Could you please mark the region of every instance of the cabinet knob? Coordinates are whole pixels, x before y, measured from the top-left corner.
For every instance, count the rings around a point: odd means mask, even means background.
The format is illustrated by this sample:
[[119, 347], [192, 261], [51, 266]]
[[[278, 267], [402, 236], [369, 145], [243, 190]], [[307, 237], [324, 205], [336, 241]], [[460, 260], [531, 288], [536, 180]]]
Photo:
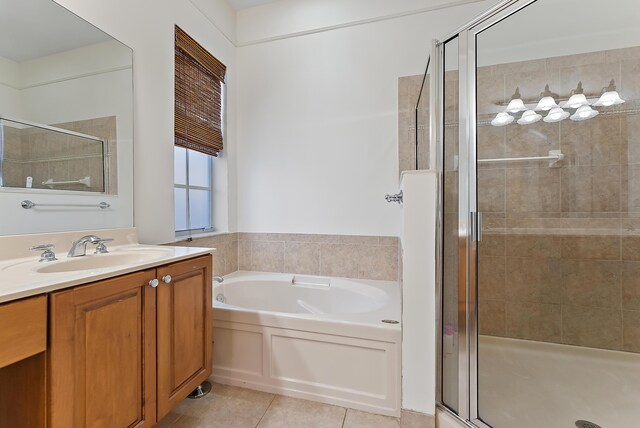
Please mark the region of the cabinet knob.
[[159, 283], [158, 279], [154, 279], [156, 278], [153, 279], [149, 281], [149, 285], [154, 288], [156, 288], [159, 284]]
[[162, 277], [162, 281], [167, 284], [169, 284], [170, 283], [172, 279], [171, 275], [166, 275]]

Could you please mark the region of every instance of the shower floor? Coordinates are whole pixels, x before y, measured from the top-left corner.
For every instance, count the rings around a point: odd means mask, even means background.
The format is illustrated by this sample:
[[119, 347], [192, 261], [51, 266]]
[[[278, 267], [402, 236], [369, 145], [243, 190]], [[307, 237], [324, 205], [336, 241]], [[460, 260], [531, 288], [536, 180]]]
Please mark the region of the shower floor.
[[525, 428], [574, 428], [576, 420], [586, 420], [597, 424], [604, 428], [619, 428], [640, 426], [640, 354], [486, 336], [479, 336], [479, 412], [483, 420], [496, 428], [520, 427]]

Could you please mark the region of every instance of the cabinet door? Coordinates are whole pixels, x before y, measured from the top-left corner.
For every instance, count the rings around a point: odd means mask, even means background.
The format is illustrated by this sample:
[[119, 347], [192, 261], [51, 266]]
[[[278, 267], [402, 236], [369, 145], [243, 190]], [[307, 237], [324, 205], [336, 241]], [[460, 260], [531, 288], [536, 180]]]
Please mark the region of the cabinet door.
[[163, 417], [211, 374], [212, 362], [212, 257], [209, 255], [165, 266], [158, 269], [160, 284], [157, 289], [157, 309], [158, 397], [158, 420]]
[[156, 420], [156, 363], [155, 291], [148, 282], [155, 278], [155, 270], [149, 270], [102, 281], [65, 291], [52, 293], [50, 299], [50, 345], [48, 357], [49, 403], [48, 427], [52, 428], [127, 427], [152, 427]]

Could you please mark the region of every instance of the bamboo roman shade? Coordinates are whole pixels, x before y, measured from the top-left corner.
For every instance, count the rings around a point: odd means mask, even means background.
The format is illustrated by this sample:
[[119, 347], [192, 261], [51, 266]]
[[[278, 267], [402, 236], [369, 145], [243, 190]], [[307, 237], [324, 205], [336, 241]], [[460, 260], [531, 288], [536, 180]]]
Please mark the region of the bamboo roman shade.
[[175, 33], [175, 145], [198, 151], [207, 154], [215, 156], [223, 149], [222, 120], [222, 85], [225, 81], [226, 67], [185, 32], [176, 25]]

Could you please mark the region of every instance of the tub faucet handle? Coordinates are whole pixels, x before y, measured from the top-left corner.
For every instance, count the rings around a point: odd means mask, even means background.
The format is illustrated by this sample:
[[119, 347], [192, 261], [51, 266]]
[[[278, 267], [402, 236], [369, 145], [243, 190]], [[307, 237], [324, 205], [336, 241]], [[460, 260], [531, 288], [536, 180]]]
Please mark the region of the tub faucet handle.
[[221, 283], [224, 281], [224, 278], [220, 276], [214, 276], [213, 279], [214, 282]]

